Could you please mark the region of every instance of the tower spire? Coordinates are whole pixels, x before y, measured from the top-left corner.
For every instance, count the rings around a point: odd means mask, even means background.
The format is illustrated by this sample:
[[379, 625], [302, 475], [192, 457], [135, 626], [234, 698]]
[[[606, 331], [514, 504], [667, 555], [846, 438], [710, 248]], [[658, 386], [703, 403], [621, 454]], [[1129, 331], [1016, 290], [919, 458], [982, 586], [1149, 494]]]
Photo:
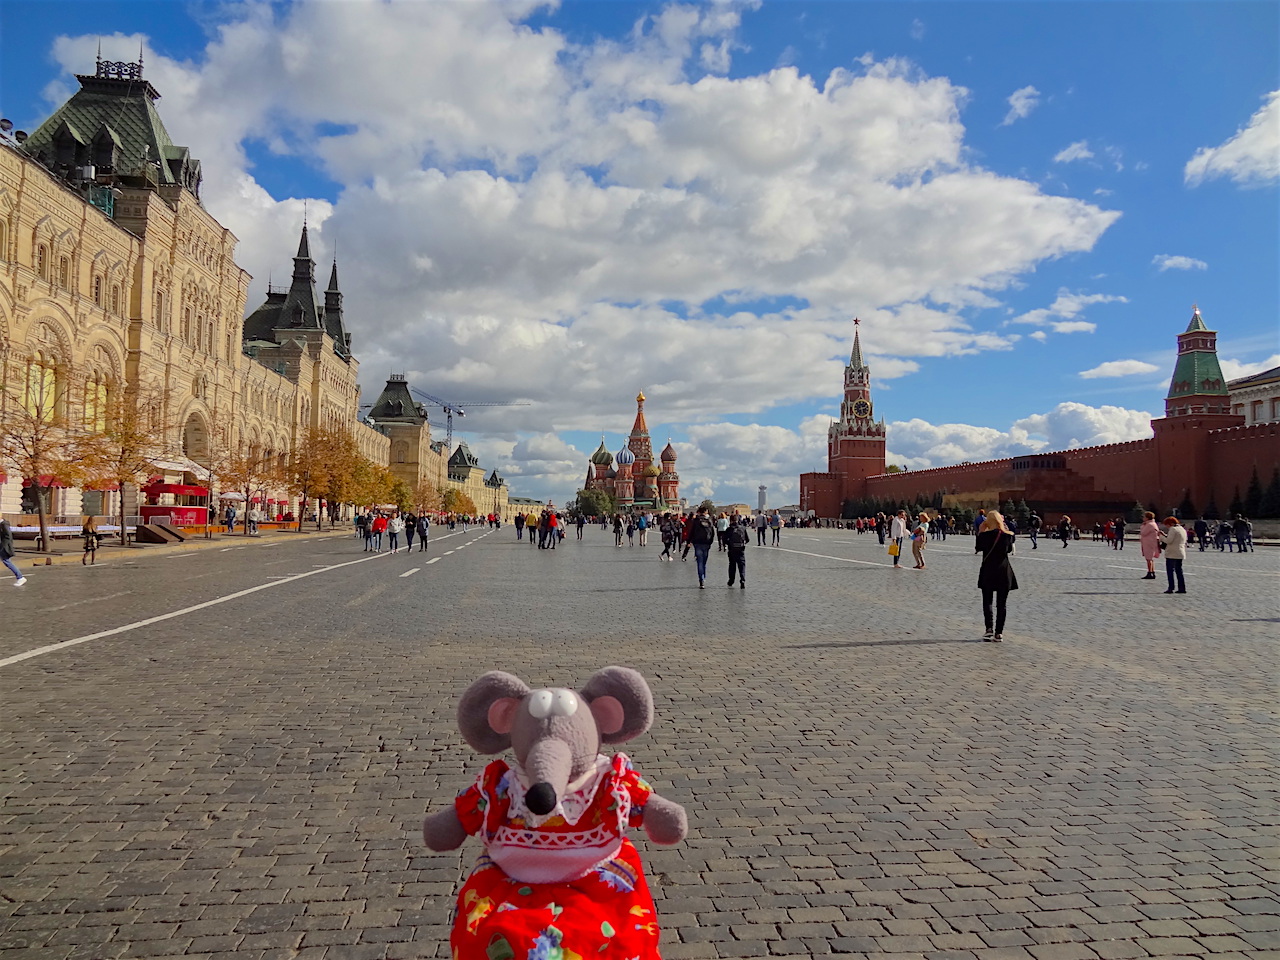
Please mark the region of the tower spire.
[[855, 325], [855, 336], [849, 363], [853, 368], [861, 368], [865, 366], [860, 345], [859, 331], [858, 329], [860, 321], [856, 316], [853, 321]]

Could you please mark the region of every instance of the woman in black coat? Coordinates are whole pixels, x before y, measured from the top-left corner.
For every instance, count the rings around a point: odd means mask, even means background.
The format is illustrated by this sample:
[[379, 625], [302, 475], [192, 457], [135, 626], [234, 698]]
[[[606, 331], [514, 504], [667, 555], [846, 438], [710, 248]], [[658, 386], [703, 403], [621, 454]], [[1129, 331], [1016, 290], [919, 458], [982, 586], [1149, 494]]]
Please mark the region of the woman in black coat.
[[[1006, 603], [1009, 592], [1019, 587], [1009, 557], [1015, 545], [1015, 537], [1008, 528], [1001, 513], [993, 510], [987, 513], [976, 538], [975, 552], [982, 554], [982, 561], [977, 584], [982, 592], [983, 613], [986, 627], [984, 641], [1001, 642], [1006, 618]], [[993, 625], [992, 604], [993, 597], [995, 601], [995, 616]]]

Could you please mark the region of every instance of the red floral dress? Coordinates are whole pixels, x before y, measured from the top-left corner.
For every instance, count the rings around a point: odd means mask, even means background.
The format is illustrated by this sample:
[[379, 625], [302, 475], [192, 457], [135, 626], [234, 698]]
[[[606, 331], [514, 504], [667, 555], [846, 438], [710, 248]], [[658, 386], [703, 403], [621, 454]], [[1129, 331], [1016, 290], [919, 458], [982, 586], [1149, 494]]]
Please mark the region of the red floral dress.
[[578, 781], [549, 815], [535, 816], [522, 803], [528, 787], [505, 760], [495, 760], [456, 798], [455, 807], [465, 831], [480, 838], [486, 848], [459, 893], [451, 937], [453, 960], [574, 960], [600, 958], [657, 960], [659, 936], [655, 910], [636, 849], [624, 835], [628, 826], [640, 826], [651, 788], [634, 769], [625, 753], [598, 757], [595, 769]]

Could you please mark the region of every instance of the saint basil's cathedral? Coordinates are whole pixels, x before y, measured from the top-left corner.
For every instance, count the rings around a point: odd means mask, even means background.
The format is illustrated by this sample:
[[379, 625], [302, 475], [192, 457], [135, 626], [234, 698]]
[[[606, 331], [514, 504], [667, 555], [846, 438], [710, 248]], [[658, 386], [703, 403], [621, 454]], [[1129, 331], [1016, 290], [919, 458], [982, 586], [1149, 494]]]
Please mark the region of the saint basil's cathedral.
[[626, 444], [614, 455], [609, 452], [603, 438], [599, 447], [590, 457], [584, 489], [604, 491], [612, 496], [620, 509], [652, 509], [659, 512], [680, 509], [679, 478], [675, 470], [676, 452], [669, 441], [659, 456], [660, 464], [655, 460], [644, 410], [645, 396], [642, 391], [636, 396], [637, 414]]

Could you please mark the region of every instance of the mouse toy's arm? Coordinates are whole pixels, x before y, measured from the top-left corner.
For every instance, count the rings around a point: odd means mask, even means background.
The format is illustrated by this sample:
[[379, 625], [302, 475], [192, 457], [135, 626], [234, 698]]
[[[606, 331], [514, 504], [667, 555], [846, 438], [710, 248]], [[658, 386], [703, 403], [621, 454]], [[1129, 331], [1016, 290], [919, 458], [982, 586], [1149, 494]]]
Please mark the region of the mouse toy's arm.
[[425, 845], [433, 851], [442, 852], [456, 849], [462, 845], [466, 838], [467, 834], [457, 814], [455, 807], [452, 804], [446, 808], [426, 817], [423, 824], [423, 834]]
[[649, 796], [644, 809], [644, 828], [646, 833], [653, 842], [663, 845], [671, 845], [682, 841], [687, 833], [687, 815], [683, 806], [655, 793]]

